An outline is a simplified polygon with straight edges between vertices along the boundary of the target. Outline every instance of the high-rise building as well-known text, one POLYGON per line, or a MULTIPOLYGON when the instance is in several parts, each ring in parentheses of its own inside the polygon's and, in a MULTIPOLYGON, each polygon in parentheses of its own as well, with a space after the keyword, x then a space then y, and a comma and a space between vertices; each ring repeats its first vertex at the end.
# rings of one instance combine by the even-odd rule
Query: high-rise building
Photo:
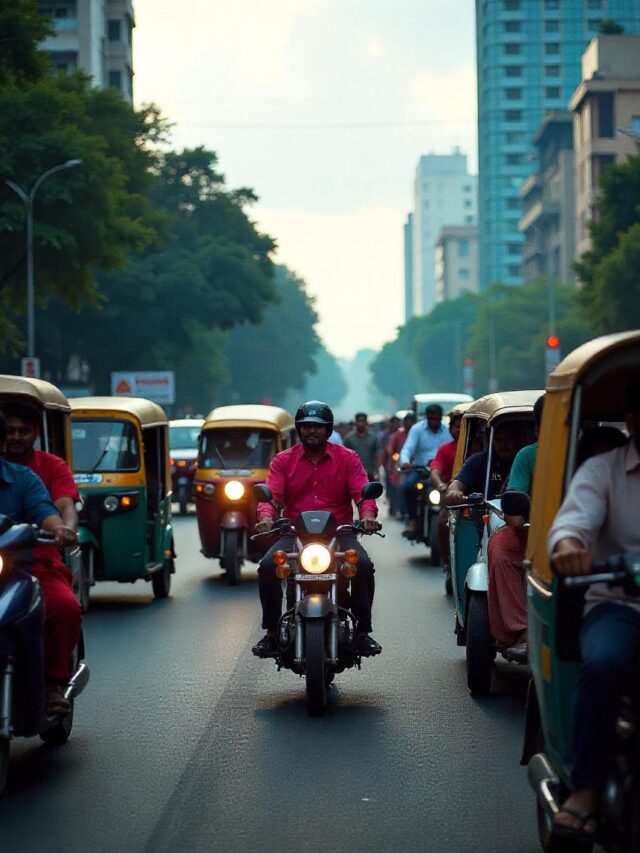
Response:
POLYGON ((413 213, 408 213, 407 220, 403 226, 404 246, 404 306, 405 322, 407 322, 413 317, 413 213))
POLYGON ((477 293, 479 289, 478 274, 478 226, 444 226, 435 240, 435 270, 436 292, 438 302, 454 299, 465 292, 477 293))
POLYGON ((467 157, 456 149, 451 155, 428 154, 420 157, 416 172, 414 194, 413 235, 413 315, 418 316, 428 313, 436 303, 435 270, 435 240, 444 225, 474 225, 477 220, 477 178, 467 173, 467 157))
POLYGON ((593 40, 584 53, 582 60, 582 79, 570 101, 573 119, 576 175, 576 248, 578 256, 590 248, 590 234, 587 223, 598 215, 594 209, 600 177, 609 164, 622 162, 630 155, 637 153, 637 143, 640 136, 640 36, 620 35, 602 35, 593 40))
POLYGON ((45 40, 41 46, 49 52, 53 66, 70 71, 80 68, 92 77, 96 87, 116 87, 128 101, 133 102, 132 32, 135 25, 132 0, 40 0, 40 12, 52 15, 55 34, 45 40))
POLYGON ((565 109, 569 98, 581 79, 580 62, 582 53, 604 19, 613 19, 629 33, 640 33, 640 0, 476 0, 477 75, 479 130, 479 189, 480 281, 483 288, 496 281, 513 284, 521 283, 522 235, 517 228, 520 215, 519 187, 532 170, 533 162, 529 157, 533 137, 547 111, 565 109))

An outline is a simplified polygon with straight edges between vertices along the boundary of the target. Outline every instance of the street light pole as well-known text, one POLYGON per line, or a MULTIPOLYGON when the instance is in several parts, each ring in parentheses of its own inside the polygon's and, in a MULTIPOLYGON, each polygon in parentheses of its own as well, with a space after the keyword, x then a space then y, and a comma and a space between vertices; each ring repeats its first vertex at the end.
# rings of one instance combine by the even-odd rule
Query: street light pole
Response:
POLYGON ((36 194, 39 188, 46 179, 54 173, 80 165, 82 161, 78 159, 71 159, 48 170, 41 174, 33 184, 29 192, 25 191, 21 186, 9 179, 5 178, 5 182, 21 199, 25 205, 26 215, 27 259, 26 263, 27 273, 27 355, 30 359, 35 357, 35 302, 33 240, 33 207, 36 194))

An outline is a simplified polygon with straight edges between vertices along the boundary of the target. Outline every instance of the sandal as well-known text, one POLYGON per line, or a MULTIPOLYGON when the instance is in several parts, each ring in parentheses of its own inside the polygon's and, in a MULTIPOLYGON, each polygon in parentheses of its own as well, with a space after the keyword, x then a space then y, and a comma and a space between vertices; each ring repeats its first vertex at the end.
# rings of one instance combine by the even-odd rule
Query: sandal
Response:
POLYGON ((568 806, 562 806, 553 818, 552 827, 553 834, 565 838, 580 841, 593 842, 597 829, 597 814, 592 812, 581 812, 568 806), (571 827, 557 823, 555 818, 562 813, 570 815, 581 821, 581 827, 571 827), (592 820, 595 825, 593 831, 587 831, 584 827, 592 820))

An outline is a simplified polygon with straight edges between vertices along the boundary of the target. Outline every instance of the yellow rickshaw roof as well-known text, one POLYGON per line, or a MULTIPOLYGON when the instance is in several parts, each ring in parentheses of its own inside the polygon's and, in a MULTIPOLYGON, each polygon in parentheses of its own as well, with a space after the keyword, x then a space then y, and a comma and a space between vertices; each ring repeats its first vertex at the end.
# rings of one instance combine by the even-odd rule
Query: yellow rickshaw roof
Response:
POLYGON ((463 417, 467 419, 474 418, 481 418, 490 421, 507 414, 527 414, 532 413, 534 405, 538 398, 544 394, 544 390, 521 390, 519 391, 511 391, 497 392, 486 395, 468 405, 463 417))
POLYGON ((11 398, 18 402, 32 403, 41 408, 66 412, 71 410, 69 401, 56 386, 44 380, 10 375, 0 375, 0 398, 11 398))
POLYGON ((295 424, 294 419, 290 412, 280 407, 261 405, 234 405, 217 407, 210 412, 205 421, 203 428, 222 426, 241 426, 251 424, 275 428, 281 431, 294 428, 295 424))
POLYGON ((143 428, 164 425, 168 425, 168 419, 163 409, 157 404, 147 399, 135 397, 103 396, 83 397, 74 398, 70 401, 72 414, 87 416, 98 416, 106 412, 115 412, 135 417, 143 428))
POLYGON ((461 402, 454 405, 451 409, 443 414, 450 416, 455 415, 463 415, 469 408, 473 403, 473 401, 469 402, 461 402))
POLYGON ((547 383, 547 390, 551 392, 571 389, 577 382, 578 378, 590 368, 605 351, 609 355, 617 349, 625 349, 629 344, 640 343, 640 330, 617 333, 599 337, 591 340, 575 349, 558 364, 549 376, 547 383))

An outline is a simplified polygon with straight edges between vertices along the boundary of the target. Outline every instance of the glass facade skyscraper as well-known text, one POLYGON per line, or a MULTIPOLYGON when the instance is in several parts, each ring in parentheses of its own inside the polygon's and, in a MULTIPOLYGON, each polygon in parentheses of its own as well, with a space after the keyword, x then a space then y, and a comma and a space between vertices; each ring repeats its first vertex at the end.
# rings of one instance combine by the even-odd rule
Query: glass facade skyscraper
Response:
POLYGON ((517 231, 520 212, 519 187, 532 170, 533 138, 546 112, 566 108, 568 99, 580 82, 581 55, 591 39, 598 31, 602 20, 613 19, 629 34, 640 34, 640 0, 476 0, 478 109, 480 269, 480 281, 482 289, 497 281, 514 285, 521 282, 522 235, 517 231))

